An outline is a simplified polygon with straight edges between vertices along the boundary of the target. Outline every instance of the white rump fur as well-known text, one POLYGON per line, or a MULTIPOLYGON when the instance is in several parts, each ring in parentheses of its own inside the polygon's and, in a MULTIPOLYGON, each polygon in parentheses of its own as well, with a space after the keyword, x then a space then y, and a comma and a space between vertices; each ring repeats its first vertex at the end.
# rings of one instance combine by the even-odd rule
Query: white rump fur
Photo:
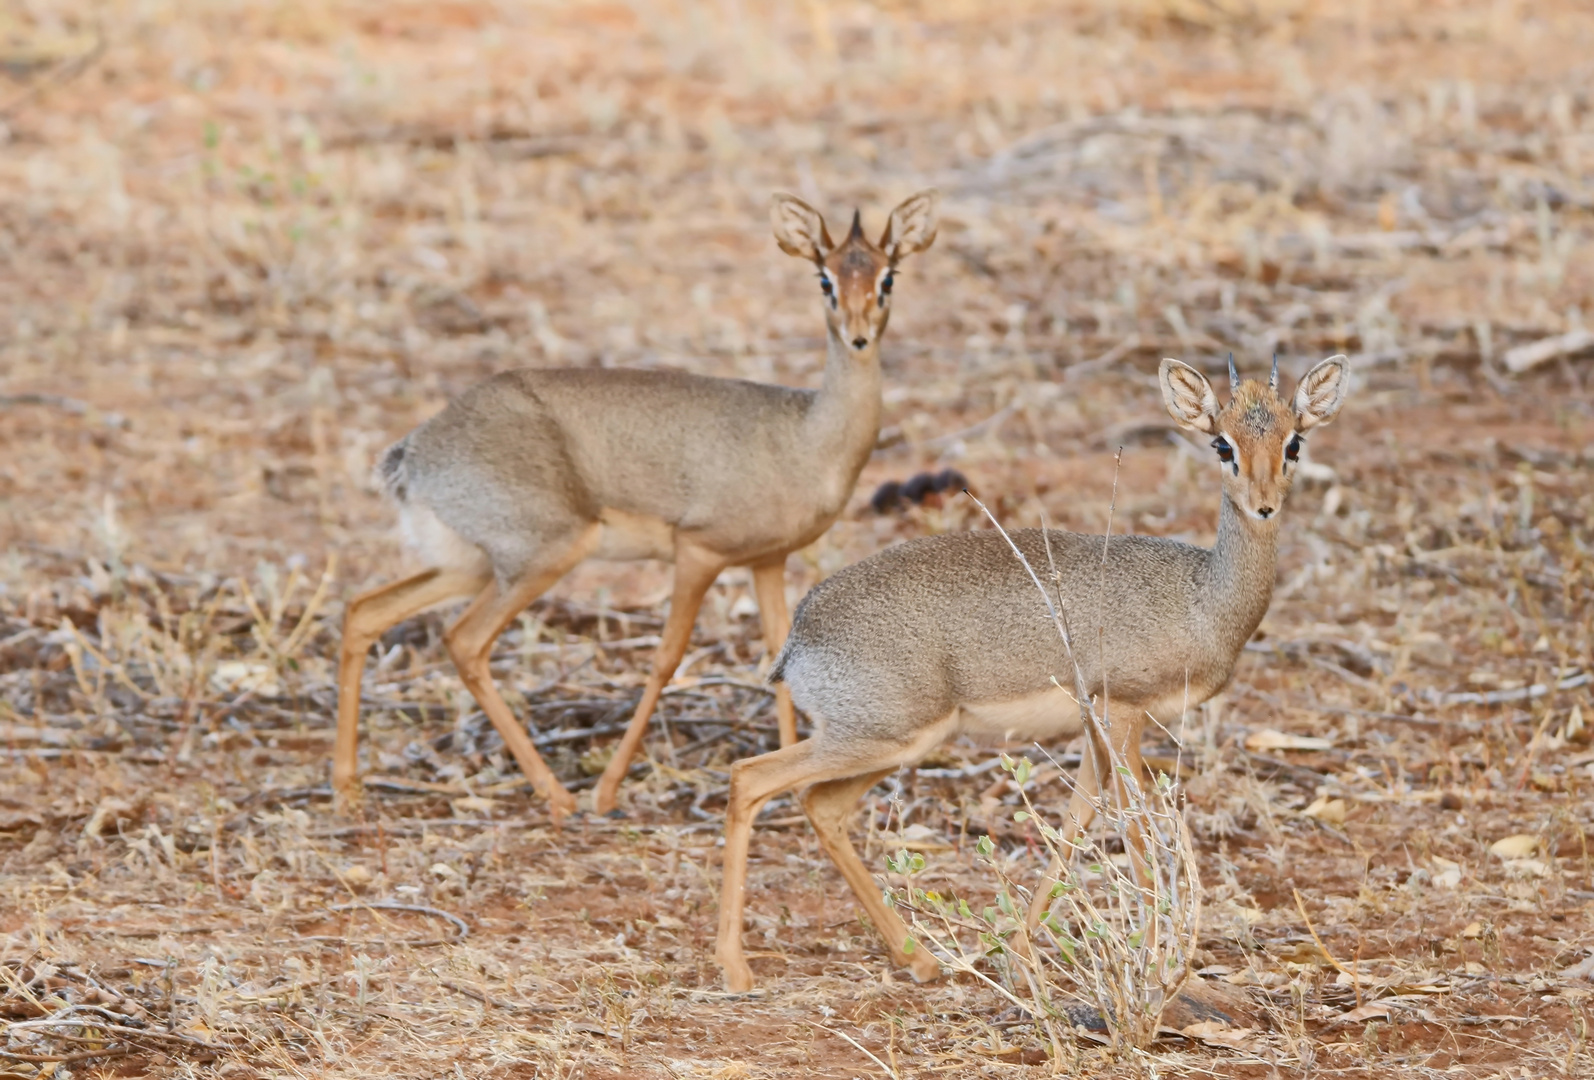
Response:
POLYGON ((428 506, 413 501, 399 503, 399 525, 406 546, 417 555, 424 566, 448 570, 467 571, 487 574, 491 572, 489 559, 483 551, 443 523, 428 506))

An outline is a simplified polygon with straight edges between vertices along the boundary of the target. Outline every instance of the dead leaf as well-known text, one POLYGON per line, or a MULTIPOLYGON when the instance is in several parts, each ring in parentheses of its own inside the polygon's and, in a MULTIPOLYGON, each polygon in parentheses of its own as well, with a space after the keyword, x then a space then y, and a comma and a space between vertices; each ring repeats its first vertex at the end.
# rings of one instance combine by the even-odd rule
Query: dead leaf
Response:
POLYGON ((1532 855, 1538 850, 1539 838, 1533 834, 1516 834, 1496 841, 1488 848, 1492 854, 1504 860, 1521 859, 1532 855))
POLYGON ((1442 857, 1434 856, 1431 861, 1435 864, 1432 879, 1435 886, 1444 889, 1453 890, 1459 887, 1462 871, 1460 864, 1442 857))
POLYGON ((1537 878, 1546 876, 1550 870, 1549 866, 1544 862, 1538 859, 1528 858, 1506 860, 1503 867, 1510 876, 1521 878, 1537 878))
POLYGON ((490 815, 494 812, 498 804, 495 800, 473 795, 453 800, 451 804, 456 811, 463 814, 468 814, 472 813, 490 815))
POLYGON ((1321 737, 1295 735, 1278 731, 1274 729, 1262 729, 1249 735, 1245 742, 1246 748, 1255 751, 1294 750, 1323 750, 1332 749, 1333 745, 1331 740, 1321 737))
MULTIPOLYGON (((1562 970, 1561 975, 1565 978, 1577 980, 1594 980, 1594 953, 1591 954, 1575 965, 1562 970)), ((1469 962, 1468 966, 1469 972, 1473 965, 1469 962)))
POLYGON ((221 693, 251 693, 258 698, 274 698, 280 696, 281 688, 275 668, 268 664, 235 660, 218 662, 211 675, 211 685, 221 693))
POLYGON ((1321 947, 1311 940, 1304 940, 1290 943, 1282 948, 1268 950, 1281 962, 1322 967, 1334 967, 1333 960, 1321 947))
POLYGON ((1481 937, 1483 932, 1482 922, 1474 921, 1464 928, 1460 935, 1462 938, 1475 940, 1481 937))
POLYGON ((1218 1021, 1206 1021, 1190 1025, 1180 1030, 1181 1034, 1212 1046, 1241 1050, 1254 1050, 1256 1041, 1254 1028, 1234 1028, 1218 1021))
POLYGON ((901 845, 909 849, 923 852, 946 851, 952 850, 953 845, 946 841, 940 833, 920 823, 915 823, 906 827, 900 835, 901 845))
POLYGON ((1363 1023, 1375 1019, 1390 1019, 1392 1011, 1388 1003, 1379 1001, 1367 1003, 1344 1014, 1337 1019, 1336 1024, 1354 1024, 1363 1023))
POLYGON ((1326 796, 1320 796, 1303 811, 1303 815, 1335 827, 1341 827, 1345 824, 1348 808, 1346 800, 1339 798, 1330 798, 1326 796))

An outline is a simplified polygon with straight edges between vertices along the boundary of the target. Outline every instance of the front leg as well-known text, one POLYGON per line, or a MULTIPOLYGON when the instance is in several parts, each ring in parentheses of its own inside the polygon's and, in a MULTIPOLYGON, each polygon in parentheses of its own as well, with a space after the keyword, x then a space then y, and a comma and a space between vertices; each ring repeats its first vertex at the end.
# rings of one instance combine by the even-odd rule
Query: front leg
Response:
POLYGON ((605 815, 616 808, 618 789, 642 742, 649 720, 665 687, 673 676, 688 646, 698 610, 708 589, 727 564, 720 555, 679 540, 677 544, 671 606, 642 697, 627 728, 602 774, 594 796, 594 810, 605 815))

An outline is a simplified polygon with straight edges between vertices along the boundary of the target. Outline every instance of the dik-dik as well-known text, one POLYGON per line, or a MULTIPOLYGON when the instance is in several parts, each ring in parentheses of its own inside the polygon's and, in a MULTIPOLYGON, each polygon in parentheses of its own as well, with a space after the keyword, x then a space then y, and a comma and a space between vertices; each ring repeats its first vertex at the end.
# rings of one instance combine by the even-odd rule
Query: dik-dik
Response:
MULTIPOLYGON (((444 638, 461 677, 557 820, 575 808, 575 799, 546 765, 492 682, 488 664, 492 643, 517 614, 584 559, 674 561, 671 607, 641 700, 596 789, 595 810, 608 813, 658 700, 683 656, 703 595, 724 568, 751 567, 766 647, 775 654, 789 630, 783 573, 787 556, 823 534, 843 508, 877 440, 881 408, 880 344, 890 316, 894 282, 900 261, 934 242, 936 193, 926 190, 893 210, 878 244, 865 238, 857 212, 843 241, 833 241, 819 212, 793 195, 775 195, 770 213, 780 249, 814 264, 827 332, 827 361, 818 391, 664 371, 609 369, 526 369, 503 373, 474 386, 386 451, 379 462, 380 481, 400 512, 404 533, 426 569, 355 598, 347 608, 339 671, 339 707, 333 778, 341 798, 357 797, 357 729, 363 667, 369 648, 387 628, 433 605, 462 595, 475 597, 444 638)), ((795 744, 797 727, 789 696, 782 689, 776 701, 781 744, 795 744)))
MULTIPOLYGON (((1074 687, 1073 670, 1040 591, 1001 533, 991 530, 940 535, 903 543, 847 568, 815 587, 797 608, 794 626, 771 671, 816 725, 812 739, 734 764, 731 771, 718 947, 728 989, 745 992, 754 980, 740 944, 751 824, 765 800, 797 788, 818 838, 885 939, 895 961, 923 980, 938 974, 937 960, 926 950, 906 951, 907 930, 853 849, 845 827, 857 800, 880 779, 958 735, 1047 741, 1081 732, 1080 707, 1055 684, 1074 687)), ((1012 533, 1012 540, 1042 576, 1057 568, 1056 589, 1073 628, 1073 647, 1087 693, 1110 699, 1110 737, 1119 759, 1140 776, 1142 730, 1148 715, 1164 722, 1219 691, 1231 677, 1237 658, 1268 609, 1274 582, 1280 511, 1295 474, 1305 434, 1337 415, 1348 387, 1344 356, 1317 363, 1301 380, 1291 401, 1278 396, 1276 364, 1268 383, 1238 380, 1231 361, 1231 401, 1222 407, 1205 376, 1177 360, 1163 360, 1159 377, 1166 410, 1182 425, 1209 436, 1223 480, 1216 542, 1211 549, 1150 536, 1092 536, 1052 531, 1027 530, 1012 533)), ((1090 823, 1101 783, 1087 753, 1059 833, 1070 840, 1090 823)), ((1030 923, 1039 922, 1051 897, 1049 880, 1036 890, 1030 923)))

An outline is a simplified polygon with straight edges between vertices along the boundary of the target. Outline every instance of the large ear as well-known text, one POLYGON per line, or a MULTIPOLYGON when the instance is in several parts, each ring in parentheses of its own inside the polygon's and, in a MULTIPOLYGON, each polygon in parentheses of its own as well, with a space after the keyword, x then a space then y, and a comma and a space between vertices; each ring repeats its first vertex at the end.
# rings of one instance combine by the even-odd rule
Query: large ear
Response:
POLYGON ((936 214, 939 192, 935 189, 926 189, 906 199, 892 211, 879 245, 893 266, 905 256, 927 249, 937 236, 937 221, 936 214))
POLYGON ((1293 401, 1297 431, 1304 431, 1332 420, 1341 407, 1349 387, 1349 371, 1345 356, 1337 355, 1319 362, 1300 381, 1293 401))
POLYGON ((1209 382, 1199 371, 1177 360, 1169 358, 1162 361, 1159 371, 1159 379, 1167 412, 1180 424, 1208 434, 1217 434, 1218 402, 1209 382))
POLYGON ((770 215, 775 237, 781 250, 790 255, 819 263, 834 250, 835 245, 828 234, 822 215, 806 202, 790 194, 778 192, 771 199, 770 215))

